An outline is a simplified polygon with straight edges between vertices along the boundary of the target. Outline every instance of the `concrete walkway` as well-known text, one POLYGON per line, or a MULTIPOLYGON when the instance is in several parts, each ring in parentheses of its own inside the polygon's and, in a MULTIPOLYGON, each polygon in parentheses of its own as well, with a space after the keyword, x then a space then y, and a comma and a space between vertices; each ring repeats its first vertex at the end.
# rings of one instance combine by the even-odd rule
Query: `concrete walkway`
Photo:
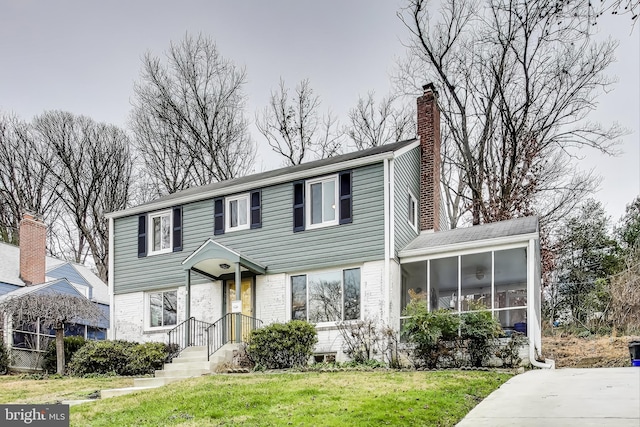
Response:
POLYGON ((474 408, 457 426, 461 427, 480 426, 524 426, 562 427, 578 426, 582 427, 603 426, 640 426, 640 366, 626 368, 609 368, 534 370, 513 377, 474 408))

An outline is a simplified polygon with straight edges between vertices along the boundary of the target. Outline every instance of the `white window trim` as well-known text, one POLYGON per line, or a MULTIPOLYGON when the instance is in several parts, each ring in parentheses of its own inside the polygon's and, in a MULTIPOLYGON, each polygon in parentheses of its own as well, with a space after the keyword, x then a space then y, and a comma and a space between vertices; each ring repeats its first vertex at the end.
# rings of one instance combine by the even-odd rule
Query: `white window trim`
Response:
POLYGON ((225 231, 228 232, 243 230, 246 230, 250 228, 251 221, 251 217, 250 194, 248 193, 241 194, 225 198, 224 214, 225 220, 225 231), (247 212, 246 214, 247 222, 248 223, 234 227, 231 226, 231 216, 230 203, 233 201, 238 201, 243 199, 246 199, 247 212))
POLYGON ((317 270, 303 271, 287 274, 285 279, 286 281, 287 297, 286 301, 287 305, 287 316, 289 320, 292 320, 292 306, 293 302, 292 289, 292 277, 305 275, 307 280, 306 289, 306 311, 307 315, 305 321, 309 321, 309 290, 308 275, 327 273, 338 271, 340 271, 342 279, 342 315, 344 316, 344 270, 360 269, 360 302, 360 317, 357 319, 343 320, 313 323, 317 328, 328 327, 335 327, 338 323, 358 321, 363 319, 364 313, 363 265, 351 265, 351 266, 332 268, 328 268, 317 270))
POLYGON ((410 207, 408 207, 407 218, 407 220, 411 227, 417 232, 418 232, 418 210, 419 212, 417 199, 411 191, 412 190, 408 190, 408 193, 410 201, 413 202, 413 206, 414 222, 411 222, 411 216, 410 207))
POLYGON ((173 223, 173 214, 171 209, 164 211, 149 213, 147 219, 147 244, 148 248, 147 255, 149 256, 173 252, 173 223), (153 249, 154 245, 153 244, 153 219, 157 217, 162 217, 167 215, 169 219, 169 247, 155 251, 153 249))
MULTIPOLYGON (((331 226, 339 224, 339 185, 338 174, 327 176, 319 178, 308 180, 305 183, 305 222, 307 230, 331 226), (324 221, 320 223, 314 224, 311 223, 311 207, 312 203, 311 198, 311 185, 325 182, 334 180, 334 200, 335 218, 331 221, 324 221)), ((324 189, 323 190, 323 203, 325 194, 324 189)))
POLYGON ((176 291, 176 299, 177 308, 178 310, 179 302, 179 293, 177 288, 166 288, 164 289, 157 289, 144 292, 144 317, 143 315, 144 326, 143 330, 146 332, 167 331, 176 327, 180 322, 179 313, 176 313, 176 324, 151 327, 150 306, 150 294, 156 293, 160 293, 176 291))

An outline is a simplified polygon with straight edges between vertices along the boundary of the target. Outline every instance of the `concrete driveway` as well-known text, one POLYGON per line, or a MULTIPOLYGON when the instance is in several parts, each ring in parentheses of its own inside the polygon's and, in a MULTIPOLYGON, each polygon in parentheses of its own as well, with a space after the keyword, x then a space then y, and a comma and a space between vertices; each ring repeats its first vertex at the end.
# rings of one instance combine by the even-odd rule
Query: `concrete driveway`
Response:
POLYGON ((541 426, 548 427, 561 426, 565 427, 576 426, 584 427, 599 426, 640 426, 640 366, 626 368, 609 368, 532 370, 512 378, 476 406, 457 426, 463 427, 490 426, 541 426))

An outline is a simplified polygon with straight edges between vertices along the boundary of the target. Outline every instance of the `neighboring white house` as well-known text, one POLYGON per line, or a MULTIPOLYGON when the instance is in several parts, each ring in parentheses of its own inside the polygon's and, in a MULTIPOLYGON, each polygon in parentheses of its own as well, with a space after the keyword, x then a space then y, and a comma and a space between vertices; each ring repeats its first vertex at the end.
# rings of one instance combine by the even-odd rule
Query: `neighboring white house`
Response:
POLYGON ((253 326, 302 318, 315 324, 320 338, 315 350, 318 354, 334 353, 339 360, 344 358, 337 322, 373 317, 400 330, 403 310, 411 298, 425 298, 430 309, 447 308, 461 313, 468 309, 470 300, 480 301, 495 314, 504 328, 526 330, 531 348, 540 353, 540 267, 538 222, 535 216, 468 228, 448 230, 440 197, 440 122, 437 95, 430 84, 418 100, 418 138, 348 154, 181 191, 129 209, 109 214, 110 242, 111 338, 141 341, 174 341, 183 346, 194 344, 198 337, 227 341, 242 340, 253 326))
MULTIPOLYGON (((10 298, 18 298, 32 292, 47 294, 52 293, 73 294, 84 297, 96 303, 104 313, 104 319, 98 325, 74 324, 65 325, 65 336, 78 335, 90 339, 105 339, 109 321, 109 296, 107 285, 85 266, 51 257, 46 255, 46 225, 29 214, 24 215, 20 228, 20 247, 5 243, 0 243, 0 301, 10 298)), ((2 339, 10 350, 12 359, 11 369, 38 369, 43 354, 49 341, 56 335, 53 330, 45 330, 38 324, 16 323, 6 316, 2 316, 0 324, 2 328, 2 339)))

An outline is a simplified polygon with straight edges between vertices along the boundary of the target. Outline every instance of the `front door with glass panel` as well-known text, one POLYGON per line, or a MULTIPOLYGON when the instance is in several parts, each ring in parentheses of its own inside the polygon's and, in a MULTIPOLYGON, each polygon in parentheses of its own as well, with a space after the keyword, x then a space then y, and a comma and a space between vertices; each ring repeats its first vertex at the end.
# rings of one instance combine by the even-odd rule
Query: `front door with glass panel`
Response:
POLYGON ((230 316, 231 319, 228 330, 232 333, 230 338, 233 342, 238 340, 238 327, 240 327, 242 340, 246 341, 249 337, 252 328, 253 310, 253 277, 242 279, 240 285, 240 299, 238 304, 236 289, 236 284, 234 280, 226 280, 226 309, 228 314, 234 313, 234 302, 239 305, 240 311, 235 311, 243 316, 230 316), (236 324, 240 321, 240 325, 236 324))

